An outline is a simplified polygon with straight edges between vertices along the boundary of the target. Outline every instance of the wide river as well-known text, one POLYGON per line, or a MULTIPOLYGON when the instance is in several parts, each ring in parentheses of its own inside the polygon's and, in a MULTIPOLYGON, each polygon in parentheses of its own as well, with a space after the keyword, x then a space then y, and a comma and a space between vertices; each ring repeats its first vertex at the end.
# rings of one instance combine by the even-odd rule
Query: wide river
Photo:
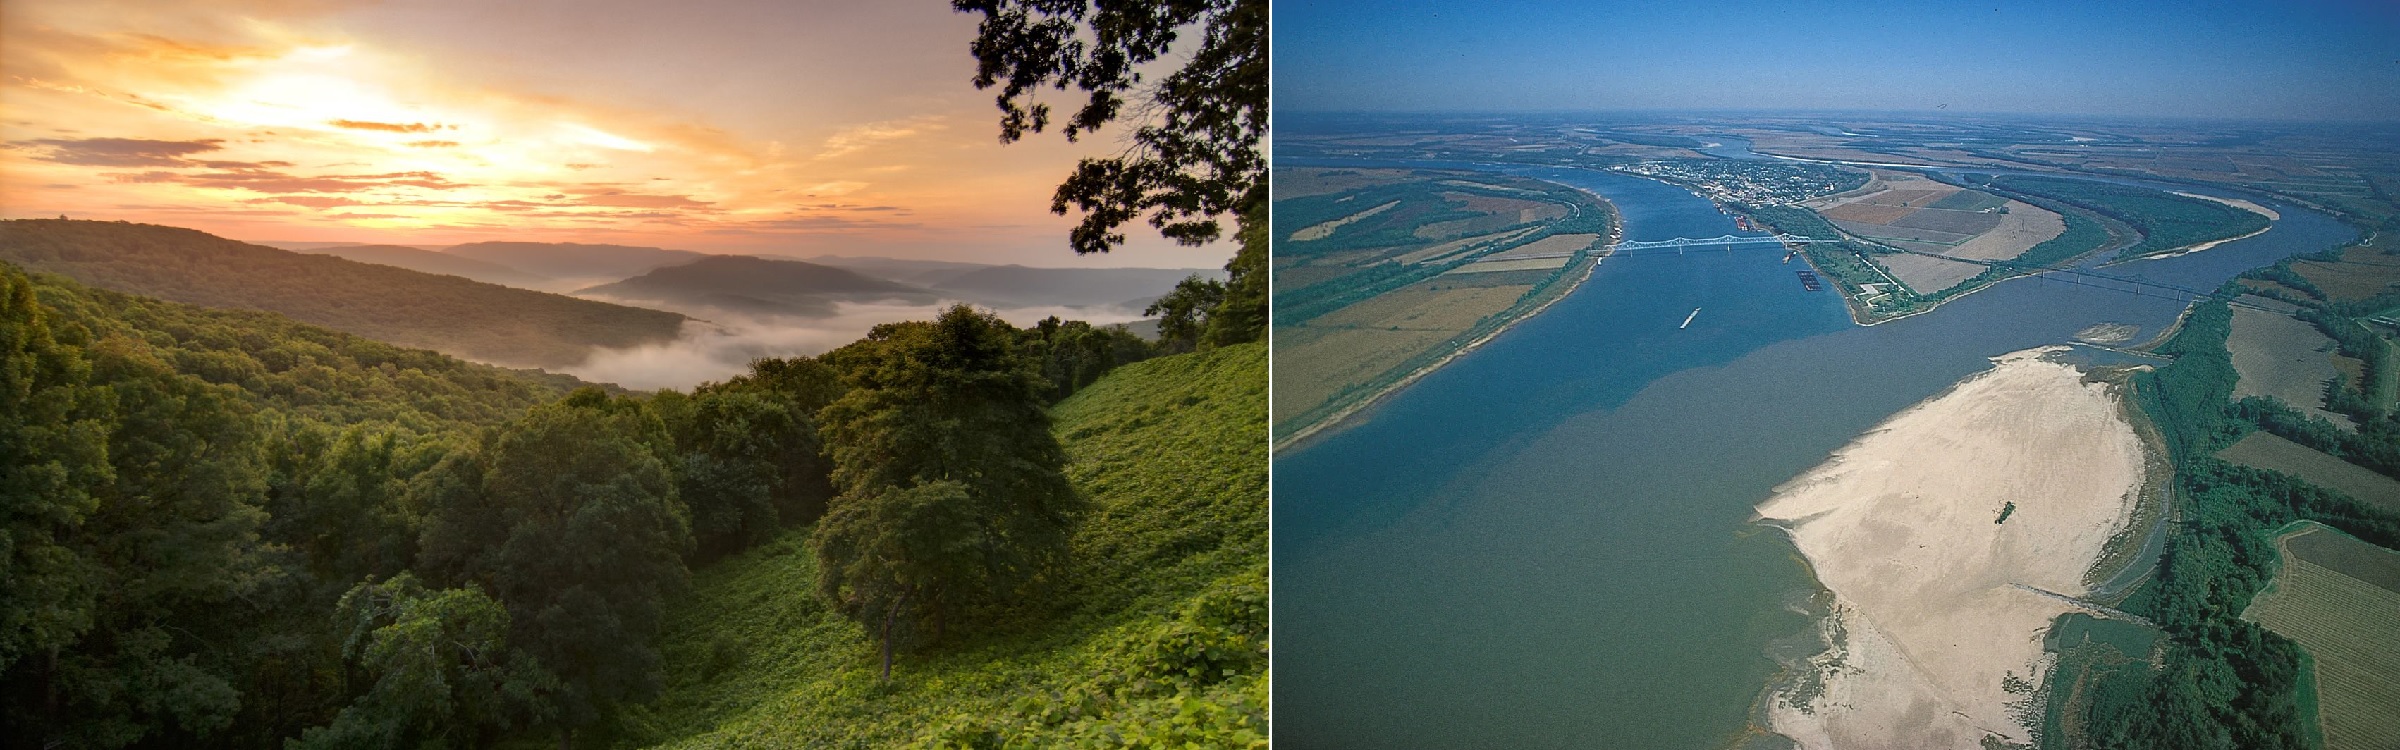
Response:
MULTIPOLYGON (((1813 625, 1801 606, 1818 592, 1801 557, 1781 532, 1751 523, 1755 504, 1883 419, 1987 367, 1992 356, 2068 340, 2096 322, 2132 323, 2143 342, 2170 325, 2188 302, 2031 278, 2008 281, 1920 315, 1865 328, 1851 323, 1836 291, 1805 292, 1780 250, 1757 248, 1611 257, 1569 297, 1334 429, 1274 458, 1275 739, 1279 748, 1634 748, 1718 750, 1761 737, 1752 710, 1813 625)), ((2191 255, 2112 266, 2108 273, 2209 290, 2241 271, 2353 239, 2356 233, 2321 213, 2273 202, 2282 217, 2268 233, 2191 255)), ((1590 189, 1617 204, 1629 241, 1738 234, 1733 221, 1690 191, 1652 180, 1580 169, 1480 166, 1590 189)))

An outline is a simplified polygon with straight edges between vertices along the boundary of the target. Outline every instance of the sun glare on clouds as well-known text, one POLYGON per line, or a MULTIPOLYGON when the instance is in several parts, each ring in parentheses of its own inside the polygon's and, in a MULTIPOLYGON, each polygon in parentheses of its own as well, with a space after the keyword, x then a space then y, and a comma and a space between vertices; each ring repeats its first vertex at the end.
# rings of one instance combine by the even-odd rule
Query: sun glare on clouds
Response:
MULTIPOLYGON (((99 34, 85 37, 116 40, 109 60, 62 59, 60 69, 78 80, 9 80, 8 103, 42 97, 45 111, 77 114, 72 128, 19 119, 4 126, 11 147, 0 153, 12 206, 31 204, 98 216, 138 214, 132 218, 206 228, 210 207, 221 207, 221 223, 275 222, 302 226, 521 232, 548 229, 587 233, 660 232, 750 222, 784 222, 808 210, 780 194, 856 194, 870 183, 797 167, 764 139, 754 144, 699 124, 622 111, 566 97, 509 92, 457 79, 407 56, 377 50, 358 40, 333 41, 254 21, 244 44, 214 46, 159 37, 99 34), (114 65, 133 48, 173 52, 174 66, 114 65), (111 164, 143 171, 106 171, 111 164)), ((871 124, 841 132, 826 147, 847 154, 895 141, 915 131, 871 124)), ((797 224, 775 223, 765 229, 787 231, 797 224)))
MULTIPOLYGON (((463 47, 453 29, 392 23, 364 6, 341 2, 189 4, 146 0, 11 0, 0 48, 0 214, 128 220, 188 227, 249 240, 340 240, 429 245, 496 239, 626 243, 740 252, 820 252, 974 257, 1046 264, 1064 261, 1066 219, 1048 214, 1049 195, 1083 146, 1046 139, 1001 147, 993 136, 989 96, 966 85, 968 29, 943 7, 875 12, 907 23, 826 33, 859 40, 940 31, 920 44, 877 43, 921 69, 926 55, 955 57, 957 73, 901 84, 832 89, 791 84, 792 70, 835 70, 860 81, 900 67, 842 56, 830 67, 806 40, 781 40, 747 53, 755 68, 727 69, 722 51, 695 37, 688 57, 650 48, 639 71, 526 60, 509 40, 559 34, 555 6, 503 14, 436 0, 419 11, 486 25, 463 47), (690 108, 658 98, 651 72, 684 80, 701 93, 690 108), (810 100, 830 89, 854 100, 810 100)), ((825 12, 802 4, 784 10, 804 16, 825 12)))

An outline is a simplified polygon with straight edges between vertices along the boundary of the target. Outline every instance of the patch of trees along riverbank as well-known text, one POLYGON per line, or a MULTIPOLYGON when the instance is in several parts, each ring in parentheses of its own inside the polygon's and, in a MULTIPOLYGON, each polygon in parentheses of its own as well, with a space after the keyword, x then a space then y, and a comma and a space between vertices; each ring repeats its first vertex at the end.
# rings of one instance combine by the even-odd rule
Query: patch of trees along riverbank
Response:
MULTIPOLYGON (((2200 302, 2178 334, 2158 350, 2176 361, 2135 378, 2138 403, 2163 434, 2172 454, 2177 515, 2153 577, 2127 595, 2120 608, 2156 621, 2165 639, 2157 660, 2068 660, 2053 672, 2047 689, 2045 747, 2178 748, 2202 747, 2301 748, 2314 746, 2314 690, 2303 680, 2303 654, 2294 643, 2240 617, 2250 600, 2270 578, 2276 555, 2271 536, 2293 520, 2316 520, 2383 547, 2400 546, 2400 515, 2283 474, 2227 463, 2213 454, 2255 428, 2314 436, 2320 444, 2356 445, 2367 437, 2331 439, 2332 426, 2295 428, 2291 408, 2264 399, 2229 403, 2236 377, 2227 347, 2231 309, 2220 299, 2200 302)), ((2240 287, 2229 283, 2220 295, 2236 294, 2240 287)), ((2387 473, 2395 467, 2367 462, 2387 473)))

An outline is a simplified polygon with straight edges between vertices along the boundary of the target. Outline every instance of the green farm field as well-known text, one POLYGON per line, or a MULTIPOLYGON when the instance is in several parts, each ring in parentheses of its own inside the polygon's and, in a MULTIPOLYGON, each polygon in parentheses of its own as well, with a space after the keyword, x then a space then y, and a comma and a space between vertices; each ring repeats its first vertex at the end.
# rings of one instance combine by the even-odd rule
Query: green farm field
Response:
POLYGON ((2362 501, 2400 512, 2400 482, 2314 449, 2263 431, 2250 434, 2217 454, 2220 459, 2239 464, 2286 473, 2320 486, 2338 491, 2362 501))
POLYGON ((2391 648, 2400 635, 2400 555, 2320 526, 2309 524, 2276 540, 2283 563, 2272 583, 2253 600, 2242 616, 2297 642, 2313 657, 2324 745, 2329 750, 2380 750, 2400 745, 2400 681, 2400 651, 2391 648))

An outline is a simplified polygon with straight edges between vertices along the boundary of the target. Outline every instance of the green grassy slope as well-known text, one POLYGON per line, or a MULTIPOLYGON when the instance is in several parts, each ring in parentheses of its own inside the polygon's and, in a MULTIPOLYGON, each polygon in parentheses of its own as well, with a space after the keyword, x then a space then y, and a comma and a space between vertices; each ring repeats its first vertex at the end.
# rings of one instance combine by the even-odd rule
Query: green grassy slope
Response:
POLYGON ((1264 747, 1266 705, 1266 351, 1252 344, 1141 362, 1117 370, 1054 408, 1054 428, 1070 454, 1070 477, 1095 506, 1074 538, 1075 570, 1047 601, 1030 603, 1010 621, 899 660, 890 685, 878 684, 874 644, 862 629, 825 608, 811 593, 816 572, 805 529, 696 573, 692 594, 672 608, 665 645, 669 683, 659 702, 621 714, 611 743, 620 747, 1104 747, 1153 746, 1264 747))
POLYGON ((605 303, 243 243, 187 229, 115 222, 30 219, 0 222, 0 258, 34 271, 63 274, 90 286, 208 307, 272 311, 303 322, 407 347, 431 349, 456 356, 524 366, 557 367, 580 363, 593 347, 619 348, 673 340, 685 318, 678 314, 605 303))

